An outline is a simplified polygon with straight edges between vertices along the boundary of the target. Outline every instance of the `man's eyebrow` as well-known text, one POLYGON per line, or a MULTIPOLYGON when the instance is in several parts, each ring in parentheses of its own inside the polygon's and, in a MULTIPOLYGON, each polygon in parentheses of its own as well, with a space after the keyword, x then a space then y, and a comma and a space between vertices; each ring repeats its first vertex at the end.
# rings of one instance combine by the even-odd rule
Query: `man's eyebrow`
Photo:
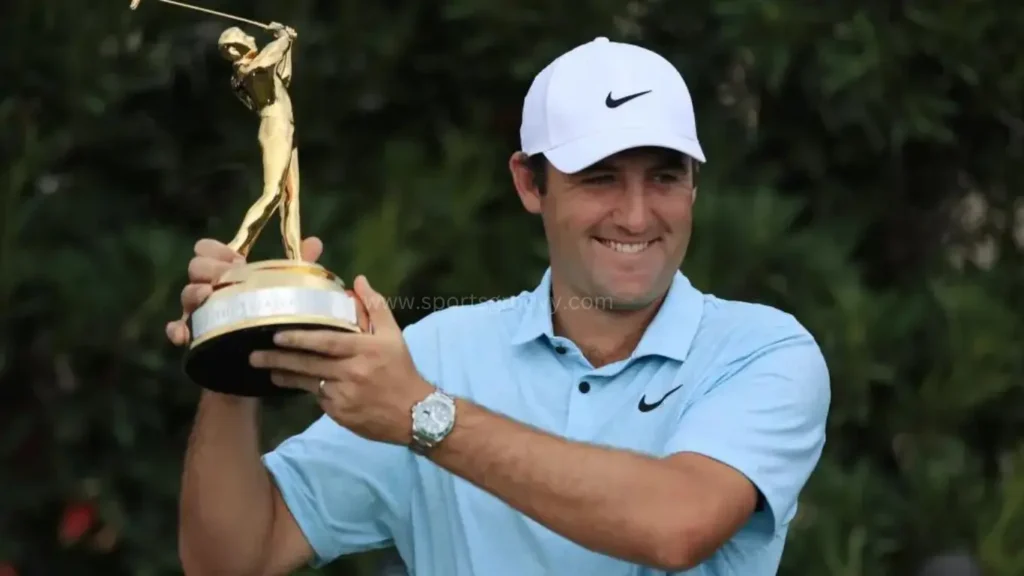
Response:
POLYGON ((603 159, 583 169, 578 173, 583 173, 601 171, 613 170, 614 166, 607 159, 603 159))

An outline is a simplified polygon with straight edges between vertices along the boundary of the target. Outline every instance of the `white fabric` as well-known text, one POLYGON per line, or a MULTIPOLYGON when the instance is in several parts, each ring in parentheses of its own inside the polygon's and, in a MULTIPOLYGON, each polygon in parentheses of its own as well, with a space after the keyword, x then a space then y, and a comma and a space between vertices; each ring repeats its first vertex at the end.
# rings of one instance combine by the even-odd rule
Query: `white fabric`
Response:
POLYGON ((525 98, 520 134, 522 151, 529 155, 544 153, 554 166, 564 173, 574 173, 620 151, 641 146, 656 146, 676 150, 704 163, 705 158, 697 136, 692 100, 687 86, 678 70, 665 58, 645 48, 625 43, 612 42, 602 37, 577 47, 555 59, 536 76, 525 98), (643 92, 645 93, 617 106, 615 101, 643 92))

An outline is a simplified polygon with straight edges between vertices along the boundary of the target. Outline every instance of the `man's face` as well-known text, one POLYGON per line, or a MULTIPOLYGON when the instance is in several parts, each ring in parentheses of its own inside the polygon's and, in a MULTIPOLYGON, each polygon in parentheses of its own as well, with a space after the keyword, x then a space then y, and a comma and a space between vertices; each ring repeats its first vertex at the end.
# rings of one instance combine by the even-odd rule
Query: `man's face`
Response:
POLYGON ((528 210, 541 215, 548 241, 553 275, 575 295, 592 298, 600 305, 610 303, 617 309, 637 309, 650 305, 664 294, 681 264, 689 242, 695 193, 691 160, 678 152, 646 148, 624 151, 575 174, 565 174, 548 165, 545 195, 521 175, 528 172, 520 159, 521 171, 514 156, 512 164, 521 199, 528 210))

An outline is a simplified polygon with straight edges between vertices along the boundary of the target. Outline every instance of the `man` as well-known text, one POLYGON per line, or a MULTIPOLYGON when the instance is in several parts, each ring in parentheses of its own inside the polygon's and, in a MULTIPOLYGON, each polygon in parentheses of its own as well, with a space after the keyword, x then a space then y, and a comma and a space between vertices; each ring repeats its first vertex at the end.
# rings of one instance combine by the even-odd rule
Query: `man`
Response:
MULTIPOLYGON (((446 308, 402 330, 363 276, 354 285, 375 330, 368 335, 284 331, 276 336, 280 349, 254 353, 252 364, 273 371, 275 383, 316 393, 325 416, 259 459, 255 401, 204 393, 186 463, 181 506, 181 558, 189 574, 281 574, 307 563, 323 564, 343 555, 394 544, 414 575, 651 575, 662 574, 767 576, 776 572, 799 494, 821 455, 830 396, 828 371, 814 339, 792 316, 765 306, 723 300, 698 292, 679 271, 690 237, 695 162, 703 162, 687 86, 672 64, 648 50, 599 38, 562 55, 537 76, 524 101, 521 150, 509 159, 513 181, 525 209, 542 217, 552 265, 535 290, 506 303, 446 308)), ((192 309, 210 292, 207 284, 237 256, 220 243, 200 241, 183 304, 192 309)), ((188 339, 183 324, 168 325, 169 337, 180 345, 188 339)), ((313 238, 304 242, 304 257, 316 259, 323 246, 313 238)))

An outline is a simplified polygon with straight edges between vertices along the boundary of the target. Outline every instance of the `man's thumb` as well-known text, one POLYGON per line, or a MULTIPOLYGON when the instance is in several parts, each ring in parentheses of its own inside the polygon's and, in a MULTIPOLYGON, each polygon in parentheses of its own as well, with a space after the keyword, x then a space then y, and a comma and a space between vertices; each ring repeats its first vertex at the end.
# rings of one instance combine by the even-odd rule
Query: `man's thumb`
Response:
POLYGON ((318 237, 310 237, 303 240, 301 247, 301 255, 303 260, 307 262, 316 262, 323 253, 323 243, 318 237))
POLYGON ((353 287, 356 294, 366 307, 370 322, 374 332, 379 333, 395 332, 402 333, 385 298, 371 287, 365 276, 360 275, 355 279, 353 287))

